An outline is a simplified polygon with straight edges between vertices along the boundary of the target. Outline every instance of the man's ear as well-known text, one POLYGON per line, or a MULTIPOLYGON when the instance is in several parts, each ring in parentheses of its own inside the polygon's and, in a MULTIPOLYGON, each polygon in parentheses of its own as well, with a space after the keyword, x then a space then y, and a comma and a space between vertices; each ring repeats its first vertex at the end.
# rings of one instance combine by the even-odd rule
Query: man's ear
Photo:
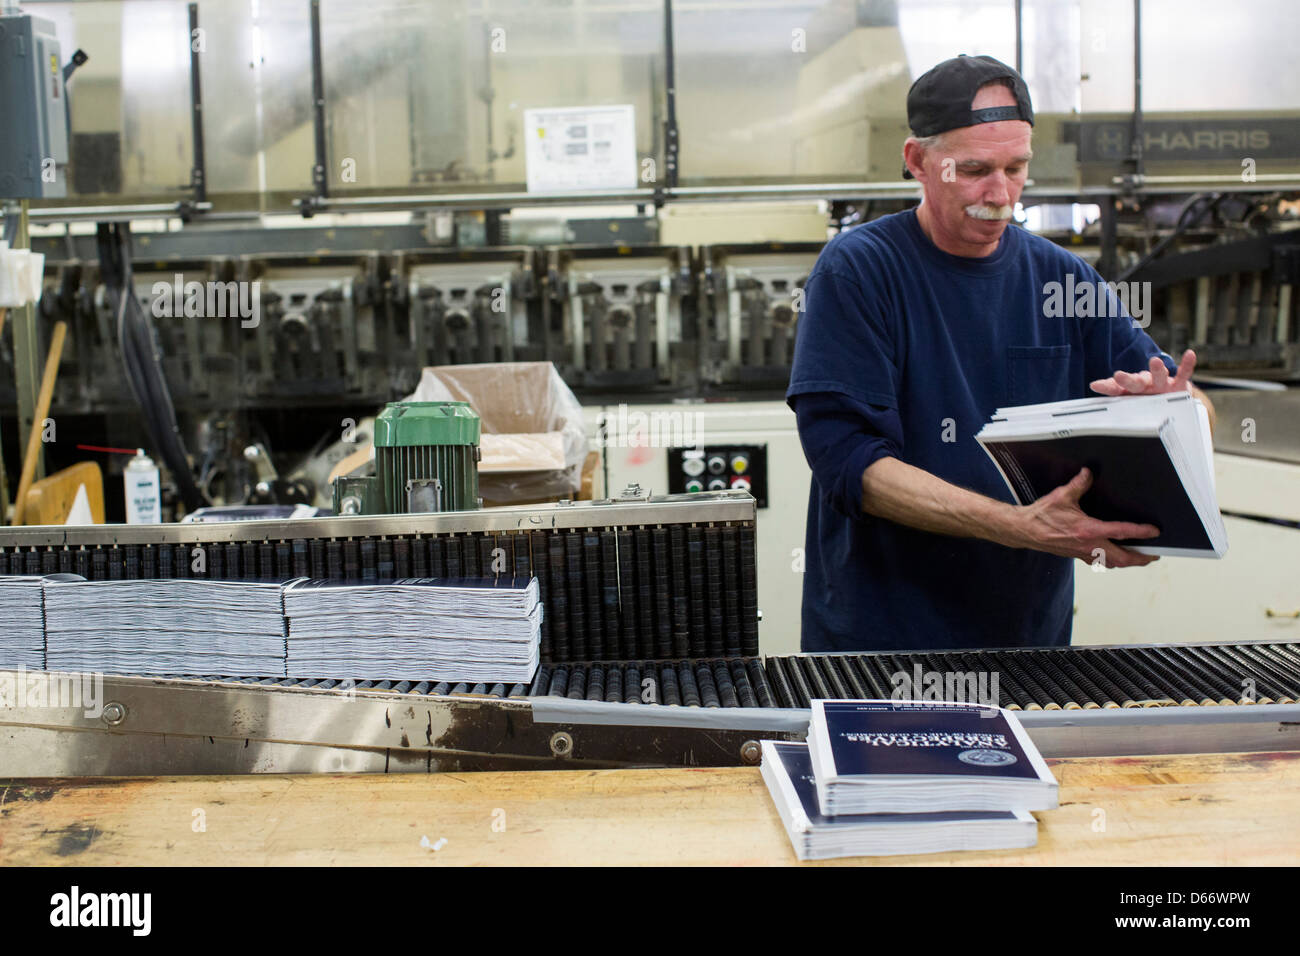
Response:
POLYGON ((909 140, 904 143, 903 154, 904 162, 915 180, 923 185, 927 179, 923 164, 925 149, 913 140, 909 140))

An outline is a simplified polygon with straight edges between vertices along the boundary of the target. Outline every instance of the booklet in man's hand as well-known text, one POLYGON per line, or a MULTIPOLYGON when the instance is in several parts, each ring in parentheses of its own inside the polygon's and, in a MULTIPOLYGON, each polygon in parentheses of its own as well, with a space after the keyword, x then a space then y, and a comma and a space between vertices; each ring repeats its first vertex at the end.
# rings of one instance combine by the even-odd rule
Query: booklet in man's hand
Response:
POLYGON ((1217 504, 1211 436, 1205 407, 1187 391, 1147 396, 1102 397, 999 409, 975 437, 996 465, 1018 504, 1027 505, 1070 481, 1086 466, 1092 474, 1092 483, 1079 505, 1088 516, 1104 521, 1152 524, 1161 531, 1156 538, 1120 540, 1116 543, 1144 554, 1221 558, 1227 550, 1226 533, 1217 504))

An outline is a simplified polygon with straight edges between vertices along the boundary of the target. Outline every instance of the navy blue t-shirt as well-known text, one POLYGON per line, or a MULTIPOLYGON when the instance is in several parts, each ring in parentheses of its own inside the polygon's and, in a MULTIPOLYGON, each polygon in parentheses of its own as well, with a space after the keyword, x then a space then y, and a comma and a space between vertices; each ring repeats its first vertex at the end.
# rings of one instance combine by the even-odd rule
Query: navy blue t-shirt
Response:
POLYGON ((974 436, 998 407, 1088 397, 1088 383, 1119 370, 1139 372, 1158 354, 1172 371, 1176 366, 1109 295, 1107 317, 1068 317, 1047 300, 1051 282, 1080 284, 1101 282, 1095 270, 1071 253, 1014 225, 1007 227, 996 251, 986 258, 963 258, 941 251, 925 236, 912 209, 844 232, 827 243, 806 283, 787 400, 796 412, 800 436, 813 473, 808 510, 802 618, 802 650, 929 649, 1065 645, 1070 640, 1073 596, 1073 559, 971 539, 919 531, 863 512, 861 475, 876 460, 890 455, 962 487, 1011 504, 1015 499, 974 436))

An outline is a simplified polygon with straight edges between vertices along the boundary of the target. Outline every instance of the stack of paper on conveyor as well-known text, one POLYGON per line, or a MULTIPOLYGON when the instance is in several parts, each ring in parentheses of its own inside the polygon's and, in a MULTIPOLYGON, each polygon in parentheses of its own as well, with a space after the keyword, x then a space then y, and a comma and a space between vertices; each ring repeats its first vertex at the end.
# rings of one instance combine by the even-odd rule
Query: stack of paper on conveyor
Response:
POLYGON ((797 854, 802 860, 851 855, 880 855, 1026 847, 1036 844, 1036 820, 1026 811, 1056 808, 1058 784, 1012 712, 977 704, 888 700, 813 700, 807 745, 764 741, 763 775, 797 854))
POLYGON ((284 623, 280 583, 186 579, 102 581, 46 581, 45 590, 47 669, 102 671, 112 673, 269 676, 284 675, 284 623))
POLYGON ((0 669, 14 669, 22 667, 31 670, 41 670, 44 666, 44 631, 42 585, 43 578, 39 576, 0 576, 0 669))
POLYGON ((820 812, 813 769, 806 744, 764 740, 763 745, 762 774, 799 859, 822 859, 847 856, 873 856, 955 851, 1021 848, 1036 845, 1037 822, 1027 811, 961 811, 930 813, 867 814, 827 816, 820 812))
POLYGON ((542 612, 536 579, 526 577, 492 579, 405 578, 392 581, 299 580, 285 586, 284 603, 288 626, 288 677, 345 677, 357 679, 396 679, 418 674, 421 678, 442 681, 525 683, 531 679, 538 663, 542 612))
POLYGON ((1186 391, 1147 396, 1100 397, 998 409, 976 438, 997 467, 1017 502, 1025 506, 1073 479, 1084 466, 1092 472, 1092 483, 1079 502, 1083 511, 1095 519, 1156 525, 1159 537, 1118 541, 1124 546, 1147 554, 1221 558, 1227 551, 1226 533, 1217 503, 1211 435, 1206 407, 1186 391))

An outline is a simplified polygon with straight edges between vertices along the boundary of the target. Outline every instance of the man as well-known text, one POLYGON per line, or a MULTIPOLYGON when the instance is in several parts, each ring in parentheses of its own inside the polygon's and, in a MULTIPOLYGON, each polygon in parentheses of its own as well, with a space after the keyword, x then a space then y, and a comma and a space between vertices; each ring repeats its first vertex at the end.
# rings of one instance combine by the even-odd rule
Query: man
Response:
POLYGON ((803 602, 802 650, 925 649, 1065 645, 1071 637, 1074 557, 1090 562, 1099 548, 1109 568, 1141 567, 1155 560, 1114 543, 1158 535, 1153 526, 1093 520, 1077 504, 1091 482, 1087 470, 1033 504, 1020 508, 973 436, 997 407, 1102 395, 1151 394, 1189 388, 1196 357, 1190 350, 1176 366, 1113 300, 1092 316, 1069 316, 1044 306, 1051 282, 1101 282, 1095 270, 1055 244, 1008 224, 1027 177, 1033 116, 1025 83, 1016 71, 992 58, 961 56, 940 64, 917 80, 908 94, 909 137, 904 148, 905 172, 924 189, 920 207, 860 226, 829 241, 807 281, 787 400, 796 412, 801 441, 813 473, 808 513, 803 602))

